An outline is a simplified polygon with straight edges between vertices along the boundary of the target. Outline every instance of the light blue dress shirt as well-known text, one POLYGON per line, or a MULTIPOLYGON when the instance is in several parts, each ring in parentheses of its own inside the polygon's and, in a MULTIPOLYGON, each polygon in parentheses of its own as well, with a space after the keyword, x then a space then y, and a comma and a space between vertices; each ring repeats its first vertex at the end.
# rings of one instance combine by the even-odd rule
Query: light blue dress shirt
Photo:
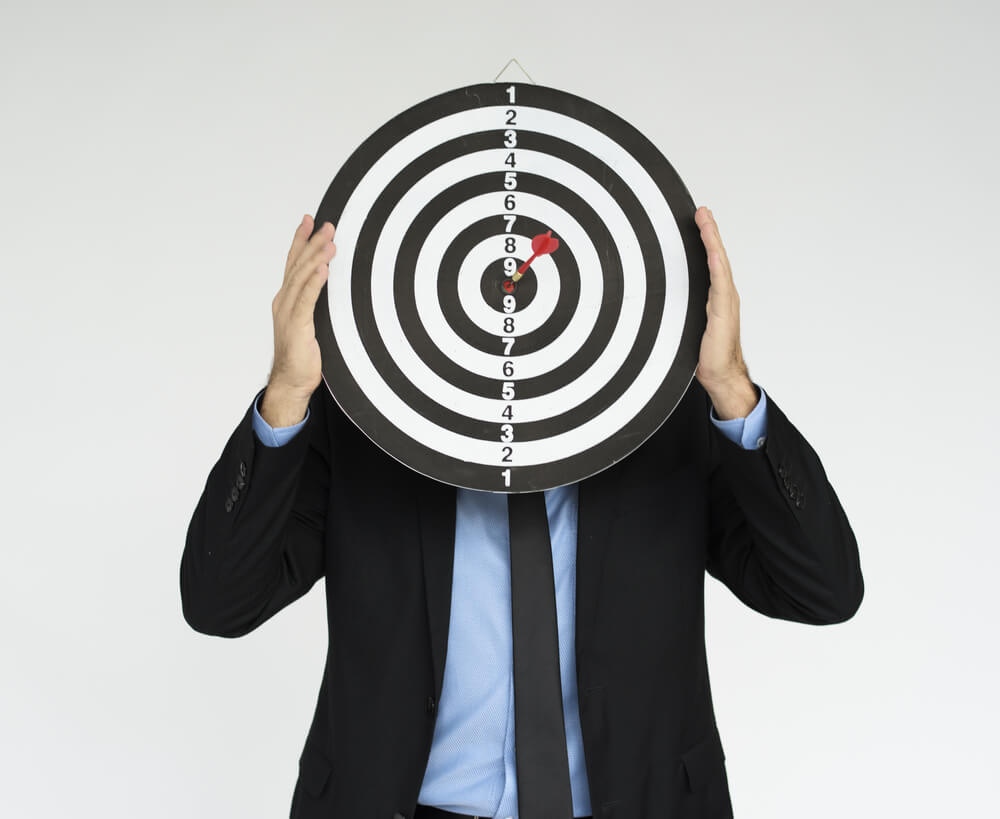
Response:
MULTIPOLYGON (((451 610, 443 684, 430 754, 417 803, 465 815, 503 819, 518 816, 514 743, 513 668, 509 552, 506 495, 458 488, 451 610)), ((575 659, 575 602, 578 486, 573 484, 544 491, 553 555, 561 681, 574 816, 591 816, 591 810, 579 714, 575 659)), ((766 436, 766 396, 760 387, 760 399, 748 417, 722 421, 710 410, 711 421, 731 440, 749 450, 763 446, 766 436)), ((280 446, 292 438, 310 417, 291 427, 271 428, 260 416, 255 401, 252 428, 265 446, 280 446)))

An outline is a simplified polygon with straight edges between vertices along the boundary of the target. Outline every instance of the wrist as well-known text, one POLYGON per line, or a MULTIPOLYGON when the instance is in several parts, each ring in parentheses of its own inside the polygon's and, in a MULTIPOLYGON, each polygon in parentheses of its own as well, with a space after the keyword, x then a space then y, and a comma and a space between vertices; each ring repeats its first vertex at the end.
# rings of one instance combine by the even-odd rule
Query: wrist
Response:
POLYGON ((273 428, 289 427, 299 423, 305 418, 309 403, 310 395, 303 395, 300 391, 292 390, 275 382, 268 384, 260 401, 259 412, 264 421, 273 428))
POLYGON ((731 420, 748 416, 760 399, 759 392, 747 374, 711 388, 706 388, 717 416, 721 420, 731 420))

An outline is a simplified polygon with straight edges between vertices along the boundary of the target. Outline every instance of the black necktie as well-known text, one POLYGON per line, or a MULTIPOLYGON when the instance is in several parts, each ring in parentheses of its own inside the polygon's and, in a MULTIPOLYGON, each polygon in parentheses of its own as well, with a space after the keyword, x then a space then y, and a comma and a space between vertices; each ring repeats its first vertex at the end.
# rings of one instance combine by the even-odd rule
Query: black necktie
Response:
POLYGON ((573 813, 560 677, 554 574, 544 493, 508 494, 510 545, 516 759, 519 819, 572 819, 573 813))

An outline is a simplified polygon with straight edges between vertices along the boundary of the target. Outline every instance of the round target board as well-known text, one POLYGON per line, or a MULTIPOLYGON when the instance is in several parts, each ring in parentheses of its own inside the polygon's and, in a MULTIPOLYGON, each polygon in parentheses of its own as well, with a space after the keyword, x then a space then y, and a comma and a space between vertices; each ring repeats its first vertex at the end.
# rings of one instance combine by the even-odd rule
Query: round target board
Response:
POLYGON ((382 126, 351 155, 330 185, 318 209, 314 225, 335 224, 337 251, 314 314, 326 386, 349 418, 382 450, 421 474, 459 487, 498 492, 538 491, 582 480, 625 458, 653 434, 677 405, 693 377, 704 327, 709 277, 691 196, 672 166, 650 141, 619 116, 579 96, 532 84, 490 83, 448 91, 411 107, 382 126))

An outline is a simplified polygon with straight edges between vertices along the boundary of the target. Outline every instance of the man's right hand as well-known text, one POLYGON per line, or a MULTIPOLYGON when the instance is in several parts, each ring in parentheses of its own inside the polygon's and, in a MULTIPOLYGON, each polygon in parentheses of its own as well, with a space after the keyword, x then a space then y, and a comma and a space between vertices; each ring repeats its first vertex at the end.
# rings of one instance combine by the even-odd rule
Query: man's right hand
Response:
POLYGON ((337 251, 333 242, 334 226, 327 222, 309 239, 313 226, 313 218, 307 213, 295 233, 287 258, 283 283, 272 302, 274 330, 274 360, 267 387, 260 406, 260 415, 272 427, 293 426, 305 417, 311 395, 321 381, 322 376, 320 348, 316 336, 313 316, 316 302, 329 273, 329 263, 337 251))

